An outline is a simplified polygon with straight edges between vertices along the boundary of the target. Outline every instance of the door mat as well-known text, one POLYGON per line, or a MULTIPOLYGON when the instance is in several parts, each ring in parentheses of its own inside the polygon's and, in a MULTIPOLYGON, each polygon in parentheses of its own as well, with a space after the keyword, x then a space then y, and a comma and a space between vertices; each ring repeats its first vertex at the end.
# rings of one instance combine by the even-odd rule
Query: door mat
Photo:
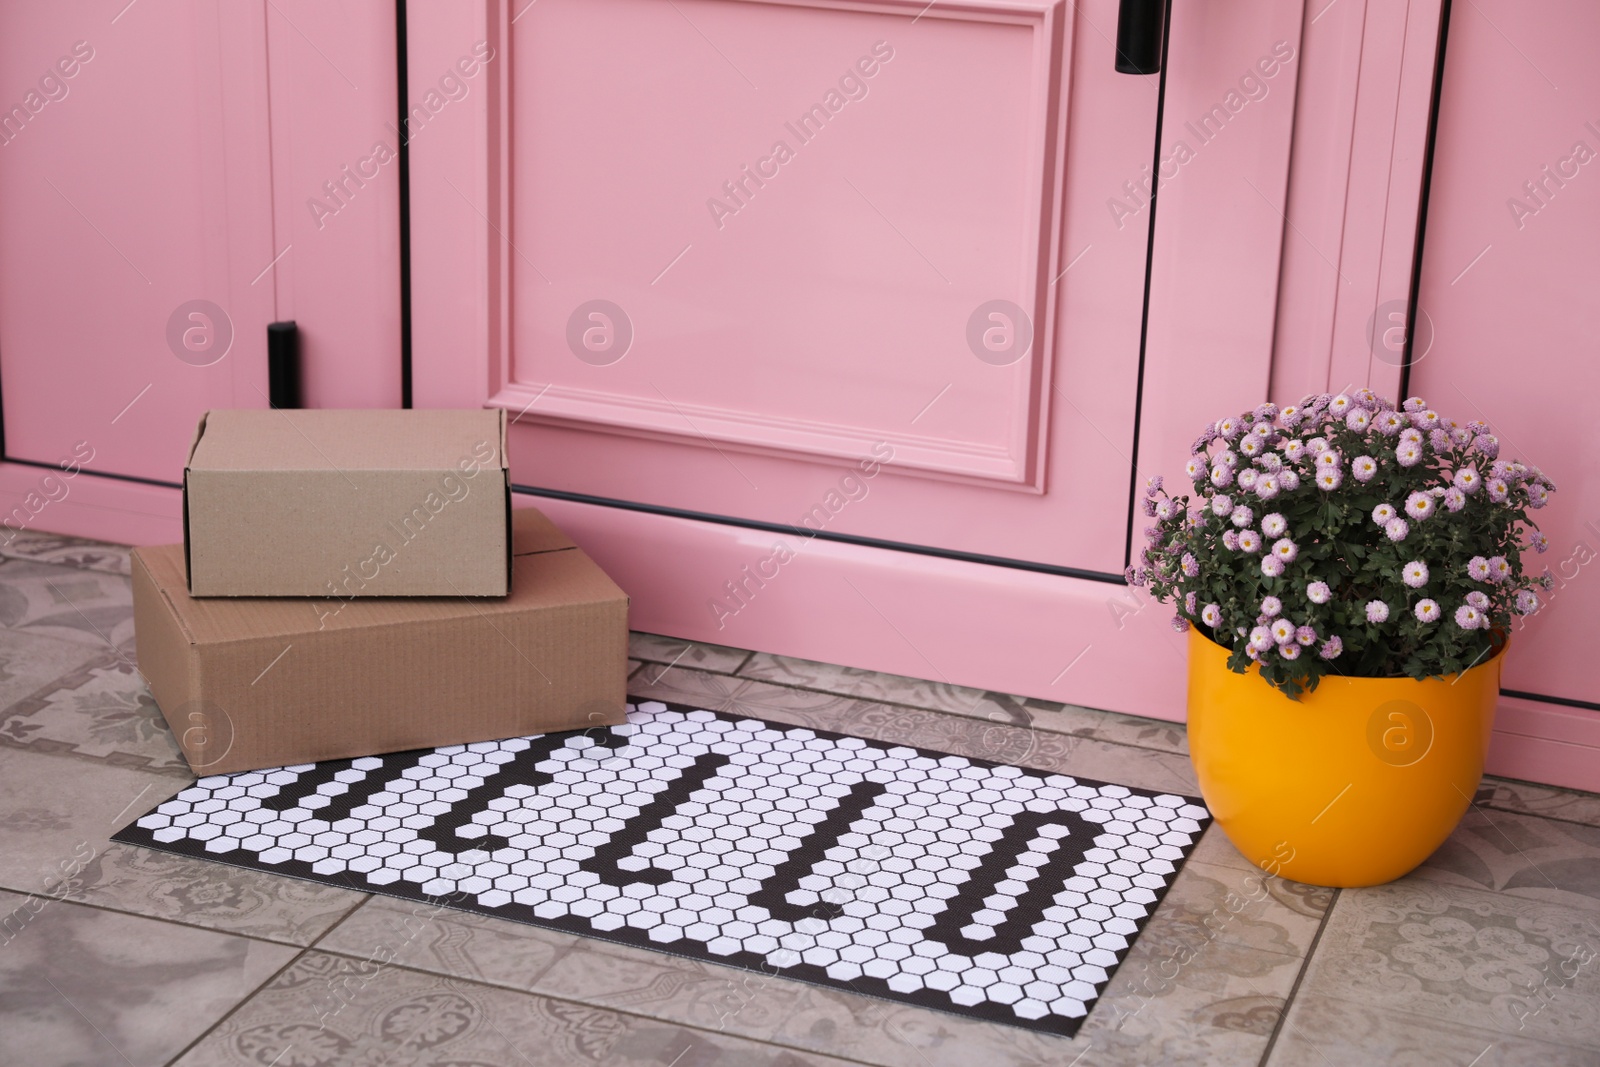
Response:
POLYGON ((203 778, 114 836, 120 842, 407 899, 438 900, 456 908, 1061 1035, 1073 1036, 1211 819, 1197 800, 656 701, 636 701, 625 725, 203 778))

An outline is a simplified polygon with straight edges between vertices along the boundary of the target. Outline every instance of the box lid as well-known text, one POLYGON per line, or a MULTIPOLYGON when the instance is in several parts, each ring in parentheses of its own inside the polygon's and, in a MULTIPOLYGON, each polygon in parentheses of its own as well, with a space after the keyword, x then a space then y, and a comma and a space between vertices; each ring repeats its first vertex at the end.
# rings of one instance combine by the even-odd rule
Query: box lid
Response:
POLYGON ((495 452, 485 467, 506 467, 502 410, 365 410, 275 409, 271 410, 213 410, 201 420, 186 468, 196 471, 270 470, 281 471, 452 470, 464 455, 481 454, 485 441, 495 452))

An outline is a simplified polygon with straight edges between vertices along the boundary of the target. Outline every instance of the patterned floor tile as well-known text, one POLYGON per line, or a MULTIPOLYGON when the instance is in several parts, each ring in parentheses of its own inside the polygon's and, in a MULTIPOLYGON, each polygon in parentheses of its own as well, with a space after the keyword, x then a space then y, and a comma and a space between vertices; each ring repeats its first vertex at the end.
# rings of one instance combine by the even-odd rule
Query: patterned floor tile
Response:
POLYGON ((0 887, 26 893, 73 900, 205 928, 307 945, 363 899, 364 894, 108 842, 109 835, 176 790, 172 779, 131 769, 90 764, 57 757, 0 749, 0 887))
POLYGON ((0 744, 26 744, 27 728, 13 725, 12 707, 17 702, 30 696, 47 684, 105 653, 78 642, 11 631, 0 636, 0 710, 0 744))
POLYGON ((1525 782, 1486 778, 1479 795, 1485 797, 1478 802, 1491 808, 1585 824, 1589 826, 1600 827, 1600 795, 1566 790, 1525 782))
POLYGON ((7 530, 0 538, 0 557, 10 558, 124 575, 130 574, 129 547, 28 529, 17 531, 7 530))
POLYGON ((619 1067, 706 1067, 737 1064, 741 1067, 825 1067, 841 1061, 756 1044, 747 1040, 608 1010, 400 968, 382 960, 358 959, 313 952, 304 955, 177 1062, 182 1067, 234 1064, 255 1067, 340 1067, 357 1064, 405 1064, 411 1067, 566 1067, 578 1063, 602 1063, 619 1067))
POLYGON ((628 652, 632 658, 658 665, 658 669, 649 672, 649 677, 655 679, 678 667, 686 667, 723 673, 734 673, 751 654, 745 650, 638 632, 631 632, 628 652))
MULTIPOLYGON (((1286 1034, 1304 1031, 1308 1047, 1317 1047, 1316 1033, 1338 1032, 1320 1014, 1331 997, 1370 1012, 1430 1020, 1430 1026, 1479 1035, 1464 1064, 1492 1042, 1529 1040, 1586 1052, 1590 1064, 1600 1057, 1600 923, 1593 912, 1414 878, 1384 886, 1339 893, 1287 1019, 1286 1034)), ((1359 1056, 1346 1055, 1331 1062, 1392 1062, 1398 1042, 1393 1026, 1372 1024, 1342 1035, 1340 1041, 1370 1041, 1359 1056)), ((1274 1052, 1273 1062, 1313 1062, 1292 1044, 1274 1052)))
POLYGON ((13 701, 0 716, 0 744, 114 765, 155 771, 185 782, 193 777, 164 718, 128 653, 103 648, 20 700, 13 701))
POLYGON ((1479 807, 1470 810, 1448 840, 1411 877, 1492 890, 1503 895, 1600 910, 1600 828, 1479 807))
POLYGON ((885 702, 959 713, 972 713, 985 696, 982 690, 861 669, 765 653, 755 653, 739 672, 741 677, 885 702))
POLYGON ((129 1064, 135 1067, 164 1064, 246 998, 293 958, 297 949, 47 899, 0 893, 5 942, 0 955, 0 1025, 7 1062, 34 1065, 67 1064, 129 1064))
POLYGON ((0 627, 66 639, 97 646, 116 648, 133 637, 131 586, 126 576, 15 559, 0 560, 0 627))
POLYGON ((757 652, 738 673, 740 677, 866 699, 881 703, 899 704, 977 718, 993 724, 1081 736, 1180 753, 1187 751, 1186 731, 1181 724, 1093 710, 1048 700, 1028 698, 757 652))
POLYGON ((1524 1037, 1451 1024, 1438 1019, 1325 996, 1313 999, 1298 997, 1289 1025, 1284 1025, 1265 1067, 1326 1067, 1349 1064, 1382 1064, 1388 1067, 1591 1067, 1598 1061, 1592 1051, 1551 1044, 1524 1037))

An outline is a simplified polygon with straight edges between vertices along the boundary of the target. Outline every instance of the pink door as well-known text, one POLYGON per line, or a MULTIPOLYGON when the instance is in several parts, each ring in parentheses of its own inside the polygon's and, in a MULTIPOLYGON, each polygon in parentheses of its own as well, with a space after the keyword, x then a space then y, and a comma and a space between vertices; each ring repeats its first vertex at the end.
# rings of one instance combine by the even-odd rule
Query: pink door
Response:
POLYGON ((129 4, 124 1, 0 5, 0 374, 4 411, 4 463, 0 463, 0 520, 8 527, 92 533, 118 540, 163 541, 182 536, 174 491, 199 414, 209 408, 267 406, 266 326, 277 319, 299 322, 307 402, 325 407, 400 404, 399 165, 371 165, 381 143, 391 161, 398 149, 394 9, 373 5, 348 11, 309 0, 129 4))
POLYGON ((1552 546, 1544 556, 1526 556, 1524 565, 1548 570, 1555 585, 1544 608, 1515 632, 1503 679, 1502 728, 1547 740, 1533 753, 1495 768, 1517 777, 1561 776, 1595 788, 1596 751, 1600 745, 1600 680, 1593 654, 1600 614, 1600 482, 1592 422, 1600 381, 1600 296, 1595 283, 1600 274, 1600 113, 1594 109, 1600 76, 1586 48, 1600 33, 1600 10, 1589 4, 1566 3, 1532 18, 1525 8, 1502 0, 1479 0, 1454 9, 1451 19, 1409 389, 1459 417, 1490 421, 1508 453, 1540 466, 1559 487, 1550 507, 1534 514, 1552 546))
MULTIPOLYGON (((633 595, 636 627, 971 684, 1175 716, 1181 648, 1124 585, 1135 469, 1176 469, 1209 403, 1266 392, 1282 218, 1300 30, 1299 5, 1265 1, 1176 18, 1169 94, 1218 144, 1169 128, 1155 157, 1159 80, 1114 72, 1115 0, 987 0, 973 4, 608 0, 504 4, 463 2, 411 6, 411 76, 472 70, 483 91, 459 105, 446 99, 413 146, 412 223, 416 403, 426 406, 500 405, 512 412, 514 480, 578 535, 633 595), (1222 375, 1159 390, 1139 421, 1153 165, 1177 196, 1237 214, 1167 242, 1223 241, 1208 271, 1222 288, 1195 290, 1188 276, 1149 279, 1173 303, 1232 304, 1201 311, 1203 344, 1225 351, 1222 375), (1163 657, 1156 682, 1121 675, 1141 647, 1163 657)), ((1165 318, 1149 328, 1164 353, 1195 342, 1165 318)))

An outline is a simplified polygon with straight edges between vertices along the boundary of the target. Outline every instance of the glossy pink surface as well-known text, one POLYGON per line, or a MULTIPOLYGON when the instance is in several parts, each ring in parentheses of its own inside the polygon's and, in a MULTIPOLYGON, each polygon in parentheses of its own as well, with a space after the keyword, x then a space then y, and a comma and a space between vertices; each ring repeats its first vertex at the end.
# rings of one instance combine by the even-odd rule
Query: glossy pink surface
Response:
MULTIPOLYGON (((1587 47, 1600 33, 1600 8, 1566 4, 1564 18, 1526 18, 1526 9, 1512 3, 1477 0, 1455 8, 1449 40, 1419 305, 1427 320, 1418 327, 1419 344, 1431 336, 1412 372, 1410 389, 1459 420, 1487 419, 1500 437, 1504 454, 1540 466, 1559 487, 1550 507, 1534 514, 1552 546, 1545 556, 1526 555, 1523 564, 1549 569, 1556 584, 1545 607, 1521 629, 1503 670, 1505 688, 1600 704, 1600 677, 1593 660, 1600 619, 1600 482, 1594 426, 1600 374, 1596 337, 1600 335, 1600 247, 1600 112, 1595 108, 1600 76, 1587 47)), ((1600 719, 1593 710, 1573 712, 1591 724, 1600 719)))
MULTIPOLYGON (((43 72, 82 38, 96 54, 0 153, 0 360, 8 457, 52 463, 92 448, 84 473, 46 487, 41 468, 0 462, 0 508, 30 507, 28 526, 138 542, 180 537, 175 490, 97 477, 96 470, 174 481, 196 416, 207 407, 265 404, 264 324, 292 316, 304 331, 308 402, 318 406, 393 406, 399 396, 397 140, 411 137, 414 376, 417 406, 509 408, 515 481, 549 489, 1108 573, 1123 567, 1130 478, 1177 471, 1199 426, 1219 412, 1353 384, 1395 391, 1400 357, 1382 310, 1410 286, 1440 0, 1345 0, 1311 10, 1289 0, 1174 5, 1143 383, 1138 375, 1158 80, 1112 73, 1116 1, 974 0, 964 3, 572 0, 434 0, 409 5, 410 129, 396 130, 393 8, 301 1, 122 8, 120 3, 0 8, 0 72, 43 72), (236 334, 226 358, 197 367, 174 356, 164 333, 174 307, 200 297, 225 307, 236 334), (980 304, 1001 298, 1024 308, 1035 337, 1024 358, 975 354, 966 331, 980 304), (829 114, 821 132, 789 130, 816 103, 829 114)), ((1455 5, 1420 299, 1435 333, 1411 385, 1453 415, 1494 420, 1509 451, 1543 464, 1561 487, 1547 527, 1559 589, 1511 653, 1507 687, 1573 700, 1600 701, 1583 656, 1600 611, 1591 584, 1600 510, 1573 399, 1595 391, 1595 212, 1583 166, 1536 202, 1520 190, 1585 142, 1600 150, 1581 105, 1598 86, 1582 55, 1594 15, 1532 16, 1502 0, 1455 5)), ((635 628, 1172 719, 1183 716, 1183 643, 1142 594, 1108 583, 547 498, 535 499, 631 592, 635 628)), ((1600 715, 1547 701, 1504 698, 1490 768, 1514 776, 1600 789, 1600 715)), ((20 101, 37 74, 0 82, 0 102, 20 101)))
POLYGON ((507 26, 470 5, 414 11, 413 66, 434 67, 488 39, 497 53, 484 77, 510 80, 503 105, 442 116, 440 138, 417 142, 413 237, 416 289, 431 295, 416 310, 418 404, 496 403, 513 411, 516 480, 536 486, 795 525, 834 493, 855 496, 827 513, 827 530, 1112 573, 1122 570, 1147 215, 1115 223, 1106 201, 1146 164, 1154 118, 1153 84, 1113 74, 1090 20, 1114 22, 1114 4, 1088 5, 1069 26, 1058 3, 986 3, 916 15, 920 5, 705 3, 673 10, 615 0, 588 6, 555 1, 507 26), (988 300, 1011 300, 1036 326, 1030 353, 1005 366, 983 360, 969 347, 968 320, 988 300), (633 333, 627 348, 581 359, 568 340, 569 323, 595 298, 618 305, 633 333), (781 140, 794 155, 731 216, 707 208, 723 183, 770 158, 781 140), (836 90, 857 94, 802 143, 797 118, 836 90), (489 299, 470 316, 455 313, 483 289, 464 291, 460 262, 476 262, 489 299), (863 461, 885 463, 866 496, 853 486, 863 461), (561 105, 555 84, 591 102, 584 110, 561 105), (738 76, 741 65, 761 74, 758 92, 738 76), (610 36, 611 18, 639 28, 610 36))

